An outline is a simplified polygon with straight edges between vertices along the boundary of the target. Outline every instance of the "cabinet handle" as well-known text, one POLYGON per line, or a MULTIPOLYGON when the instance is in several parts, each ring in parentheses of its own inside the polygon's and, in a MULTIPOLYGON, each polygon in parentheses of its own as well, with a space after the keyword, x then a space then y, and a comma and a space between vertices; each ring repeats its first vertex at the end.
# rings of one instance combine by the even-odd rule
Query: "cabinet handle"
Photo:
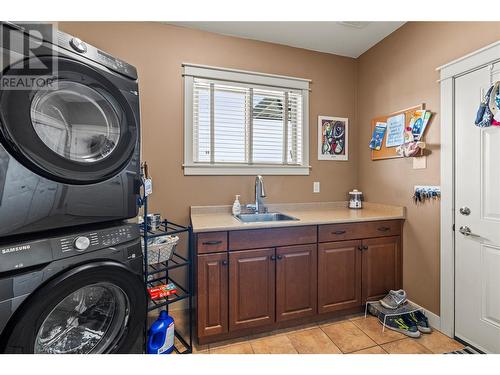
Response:
POLYGON ((346 232, 346 230, 340 230, 332 232, 332 234, 338 235, 345 234, 346 232))
POLYGON ((368 246, 362 246, 362 249, 366 251, 367 249, 368 251, 368 246))
POLYGON ((379 226, 378 231, 385 232, 390 230, 390 227, 380 227, 379 226))
POLYGON ((223 266, 224 266, 228 265, 228 261, 226 260, 224 260, 221 262, 223 266))
POLYGON ((271 255, 270 259, 273 261, 276 260, 276 256, 275 255, 271 255))
POLYGON ((360 245, 356 248, 358 248, 358 250, 362 251, 363 250, 363 246, 361 245, 360 245))
POLYGON ((277 255, 277 259, 280 260, 282 259, 282 255, 277 255))
POLYGON ((222 244, 222 241, 220 240, 212 240, 214 241, 210 241, 202 242, 203 245, 217 245, 222 244))

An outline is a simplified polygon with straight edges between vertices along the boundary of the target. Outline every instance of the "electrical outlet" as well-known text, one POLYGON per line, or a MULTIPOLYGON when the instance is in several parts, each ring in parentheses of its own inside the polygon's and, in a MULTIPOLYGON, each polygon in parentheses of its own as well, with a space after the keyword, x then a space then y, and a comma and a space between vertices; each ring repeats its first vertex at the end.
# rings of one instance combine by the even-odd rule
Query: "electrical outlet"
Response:
POLYGON ((413 157, 413 169, 426 169, 427 159, 427 157, 425 156, 421 156, 419 157, 413 157))
POLYGON ((313 185, 313 193, 319 193, 320 191, 320 182, 314 182, 313 185))

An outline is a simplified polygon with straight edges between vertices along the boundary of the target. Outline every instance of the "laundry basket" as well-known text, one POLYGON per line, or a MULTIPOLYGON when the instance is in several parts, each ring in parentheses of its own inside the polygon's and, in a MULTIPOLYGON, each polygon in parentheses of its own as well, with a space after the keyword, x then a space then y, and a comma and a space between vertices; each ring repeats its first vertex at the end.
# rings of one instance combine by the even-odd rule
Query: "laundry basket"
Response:
MULTIPOLYGON (((148 263, 149 265, 161 263, 170 260, 179 241, 179 236, 165 235, 148 240, 147 253, 148 263)), ((144 252, 144 243, 143 245, 143 254, 144 252)))

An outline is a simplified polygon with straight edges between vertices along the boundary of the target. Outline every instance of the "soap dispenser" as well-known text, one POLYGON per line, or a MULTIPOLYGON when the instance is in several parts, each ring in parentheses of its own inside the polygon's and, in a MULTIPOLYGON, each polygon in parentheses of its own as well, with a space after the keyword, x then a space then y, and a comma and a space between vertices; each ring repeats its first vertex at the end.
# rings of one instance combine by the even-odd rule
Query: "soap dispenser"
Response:
POLYGON ((232 212, 233 216, 236 216, 240 214, 241 212, 241 205, 239 199, 240 195, 236 195, 235 200, 232 207, 232 212))

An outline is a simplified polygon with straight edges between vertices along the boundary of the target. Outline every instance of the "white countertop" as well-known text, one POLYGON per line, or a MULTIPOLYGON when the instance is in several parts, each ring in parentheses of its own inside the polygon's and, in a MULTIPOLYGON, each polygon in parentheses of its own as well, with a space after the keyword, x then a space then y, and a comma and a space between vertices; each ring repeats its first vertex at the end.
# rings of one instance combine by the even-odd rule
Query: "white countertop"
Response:
POLYGON ((298 226, 371 221, 401 219, 405 219, 405 209, 404 207, 365 202, 362 209, 349 209, 346 202, 317 202, 309 203, 265 204, 270 212, 280 212, 294 217, 300 220, 291 221, 247 223, 243 223, 231 215, 231 210, 232 206, 191 206, 191 222, 194 232, 205 232, 264 228, 298 226))

